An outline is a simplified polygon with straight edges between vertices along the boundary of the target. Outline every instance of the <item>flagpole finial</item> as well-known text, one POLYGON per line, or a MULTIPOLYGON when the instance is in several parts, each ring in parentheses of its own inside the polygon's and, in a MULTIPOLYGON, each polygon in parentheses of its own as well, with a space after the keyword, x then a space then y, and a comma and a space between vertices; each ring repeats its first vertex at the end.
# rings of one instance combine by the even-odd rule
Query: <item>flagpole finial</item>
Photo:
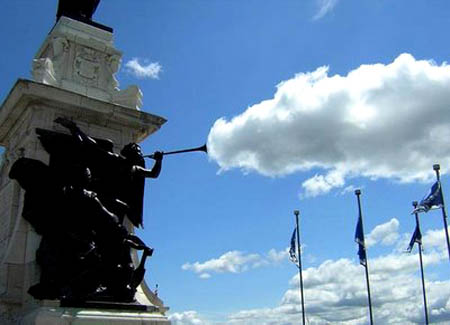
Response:
POLYGON ((417 208, 418 204, 418 202, 417 201, 413 201, 412 204, 414 208, 417 208))
POLYGON ((294 210, 294 215, 297 216, 299 215, 299 210, 294 210))
POLYGON ((356 189, 355 191, 355 195, 359 196, 360 194, 361 196, 361 190, 360 189, 356 189))
POLYGON ((434 172, 435 171, 439 171, 440 169, 440 165, 438 164, 434 164, 433 167, 434 172))

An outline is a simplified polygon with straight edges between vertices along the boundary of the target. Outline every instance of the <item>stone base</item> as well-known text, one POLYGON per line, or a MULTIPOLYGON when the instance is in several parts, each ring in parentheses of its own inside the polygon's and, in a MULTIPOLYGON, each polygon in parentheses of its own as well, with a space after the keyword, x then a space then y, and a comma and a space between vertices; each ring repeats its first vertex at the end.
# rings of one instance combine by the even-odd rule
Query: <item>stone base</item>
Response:
POLYGON ((40 307, 24 317, 19 325, 129 325, 170 325, 171 323, 167 317, 159 313, 145 312, 126 310, 110 310, 73 308, 53 307, 40 307))

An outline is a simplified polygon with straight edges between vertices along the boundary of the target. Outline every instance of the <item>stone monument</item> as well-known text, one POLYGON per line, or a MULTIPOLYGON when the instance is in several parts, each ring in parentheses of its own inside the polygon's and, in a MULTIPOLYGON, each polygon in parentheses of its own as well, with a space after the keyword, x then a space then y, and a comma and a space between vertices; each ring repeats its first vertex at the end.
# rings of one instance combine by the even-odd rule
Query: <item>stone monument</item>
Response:
MULTIPOLYGON (((50 156, 37 134, 49 133, 71 135, 63 121, 71 121, 79 127, 79 131, 101 141, 108 141, 114 147, 109 150, 117 152, 128 143, 141 141, 155 132, 166 122, 164 118, 141 111, 142 93, 136 85, 121 90, 115 76, 121 61, 122 54, 114 47, 112 29, 91 21, 91 17, 99 1, 77 1, 80 5, 66 5, 74 1, 59 1, 57 22, 43 43, 32 62, 32 80, 19 79, 11 90, 0 108, 0 145, 5 148, 0 167, 0 321, 1 325, 18 324, 26 325, 39 324, 47 325, 86 324, 129 324, 166 325, 170 323, 164 313, 168 310, 163 303, 148 287, 144 281, 138 286, 133 302, 81 302, 69 304, 57 299, 36 299, 27 291, 40 281, 41 269, 36 260, 36 252, 41 243, 41 235, 23 216, 25 191, 17 181, 8 177, 14 163, 22 158, 39 161, 47 165, 51 163, 50 156)), ((124 226, 132 236, 134 226, 128 219, 124 219, 124 226)), ((140 264, 135 250, 132 259, 136 267, 140 264)))

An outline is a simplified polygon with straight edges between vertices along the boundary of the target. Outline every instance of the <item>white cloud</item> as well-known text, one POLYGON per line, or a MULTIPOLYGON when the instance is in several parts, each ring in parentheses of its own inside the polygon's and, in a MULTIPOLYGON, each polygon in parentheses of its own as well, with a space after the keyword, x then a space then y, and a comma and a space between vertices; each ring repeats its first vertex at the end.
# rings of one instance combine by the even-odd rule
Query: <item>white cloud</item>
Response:
MULTIPOLYGON (((355 262, 347 259, 327 260, 317 267, 306 268, 303 273, 304 285, 305 308, 309 324, 321 324, 361 325, 368 323, 367 292, 364 268, 355 262)), ((369 260, 372 299, 374 312, 375 323, 388 325, 423 324, 423 309, 422 290, 418 270, 418 254, 402 254, 394 251, 390 254, 376 257, 369 260)), ((292 288, 286 291, 280 304, 276 307, 241 311, 229 316, 228 324, 243 325, 256 324, 260 325, 285 324, 296 324, 301 316, 300 301, 298 286, 298 275, 296 274, 290 281, 292 288)), ((450 323, 450 280, 438 281, 430 277, 427 281, 427 293, 429 309, 430 322, 445 324, 450 323)), ((444 253, 447 247, 429 244, 428 240, 443 239, 444 230, 427 232, 423 239, 427 241, 429 249, 424 254, 425 266, 444 264, 448 263, 448 258, 444 253)), ((375 230, 385 228, 394 229, 398 227, 394 219, 375 230)), ((402 238, 398 236, 396 240, 401 242, 402 238)))
POLYGON ((258 268, 263 266, 274 265, 288 259, 288 249, 281 251, 276 251, 275 249, 271 249, 264 257, 258 254, 246 254, 240 251, 231 251, 224 254, 218 258, 209 260, 202 263, 198 262, 192 263, 186 263, 182 266, 182 270, 191 271, 199 275, 200 278, 207 279, 211 277, 211 272, 218 273, 239 273, 247 271, 250 269, 258 268))
POLYGON ((327 14, 332 11, 337 4, 338 2, 338 0, 316 0, 318 5, 319 9, 317 13, 313 18, 315 20, 317 20, 324 17, 327 14))
MULTIPOLYGON (((328 260, 315 267, 306 268, 303 272, 305 305, 308 324, 315 325, 331 324, 350 325, 364 325, 368 323, 367 291, 364 268, 357 262, 356 251, 354 260, 345 259, 328 260)), ((406 254, 396 249, 394 245, 392 252, 386 255, 369 257, 370 280, 374 319, 376 324, 393 325, 424 324, 421 280, 418 270, 418 253, 406 254)), ((427 269, 432 266, 446 269, 448 258, 444 230, 429 230, 423 235, 425 272, 430 324, 450 324, 450 280, 438 280, 437 274, 427 274, 427 269)), ((228 319, 218 323, 233 325, 296 325, 301 317, 300 300, 298 286, 299 277, 296 273, 290 280, 290 286, 277 306, 258 309, 243 310, 228 315, 228 319)), ((394 218, 389 221, 376 227, 368 236, 372 238, 374 244, 395 244, 406 248, 409 234, 398 235, 399 222, 394 218), (392 237, 393 232, 397 235, 392 237)), ((225 254, 220 258, 234 260, 223 256, 235 255, 242 257, 256 256, 247 265, 248 269, 256 263, 272 261, 287 260, 287 250, 280 251, 270 250, 264 257, 254 254, 244 254, 236 251, 225 254)), ((197 313, 192 312, 176 314, 179 319, 199 319, 197 313)), ((199 323, 172 323, 176 325, 209 324, 204 319, 199 323)), ((207 271, 214 271, 211 266, 207 271)))
POLYGON ((425 235, 423 235, 422 241, 425 249, 434 248, 438 249, 443 252, 447 252, 446 240, 445 233, 443 230, 428 230, 425 235))
MULTIPOLYGON (((348 178, 363 176, 371 179, 388 178, 403 182, 430 181, 433 175, 432 165, 438 162, 443 166, 450 166, 450 144, 447 140, 450 136, 450 67, 445 63, 438 65, 431 61, 417 60, 409 54, 402 54, 390 64, 363 65, 344 76, 337 75, 329 76, 327 67, 322 67, 312 72, 298 74, 293 78, 279 84, 273 98, 254 105, 230 120, 223 118, 216 121, 208 136, 208 149, 210 157, 217 161, 222 171, 240 167, 244 172, 254 171, 271 177, 289 174, 299 171, 318 170, 316 175, 303 182, 304 196, 313 196, 326 193, 335 188, 343 188, 348 178)), ((449 171, 444 167, 441 172, 445 174, 449 171)))
POLYGON ((125 65, 126 71, 139 78, 159 79, 159 75, 162 71, 162 66, 157 62, 146 63, 142 64, 140 63, 138 58, 133 58, 132 60, 128 61, 125 65))
POLYGON ((396 218, 392 218, 389 222, 376 226, 370 233, 367 237, 365 241, 367 247, 373 246, 374 244, 379 243, 386 245, 390 245, 394 244, 397 240, 399 236, 398 231, 399 226, 399 222, 396 218))
POLYGON ((318 195, 327 193, 333 188, 338 187, 342 187, 345 183, 342 173, 334 171, 329 173, 325 176, 321 175, 317 175, 305 181, 302 186, 306 191, 305 197, 313 197, 318 195))
POLYGON ((267 258, 269 262, 274 263, 276 264, 288 259, 289 253, 288 254, 289 250, 287 247, 286 249, 281 251, 277 251, 274 249, 269 250, 269 251, 267 254, 267 258))
POLYGON ((212 276, 208 273, 201 273, 199 276, 199 278, 204 279, 208 279, 212 276))
POLYGON ((189 270, 199 274, 203 274, 208 272, 225 273, 223 272, 232 273, 239 273, 247 270, 251 265, 260 261, 260 256, 257 254, 245 254, 239 251, 231 251, 224 254, 216 259, 212 259, 202 263, 196 262, 192 264, 191 263, 187 263, 182 266, 182 270, 189 270))
POLYGON ((196 311, 187 311, 185 312, 172 314, 168 317, 172 324, 173 325, 204 325, 209 323, 204 320, 205 319, 201 319, 196 311))

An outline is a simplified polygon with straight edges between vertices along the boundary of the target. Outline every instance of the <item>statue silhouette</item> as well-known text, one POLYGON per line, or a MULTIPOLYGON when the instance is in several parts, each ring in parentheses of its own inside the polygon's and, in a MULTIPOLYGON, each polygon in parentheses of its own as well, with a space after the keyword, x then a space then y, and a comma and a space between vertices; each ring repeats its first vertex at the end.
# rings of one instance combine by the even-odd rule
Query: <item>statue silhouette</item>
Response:
POLYGON ((78 20, 91 20, 94 13, 99 4, 100 0, 59 0, 58 8, 57 13, 57 20, 59 20, 61 16, 66 16, 78 20))
MULTIPOLYGON (((126 203, 116 198, 121 197, 120 191, 114 194, 125 183, 120 183, 113 188, 110 194, 99 193, 95 190, 104 190, 107 185, 100 180, 93 182, 94 177, 105 176, 112 180, 121 175, 123 179, 132 178, 142 179, 149 174, 155 176, 159 173, 161 165, 153 172, 135 164, 135 160, 117 155, 112 152, 112 142, 105 140, 95 140, 84 134, 81 135, 87 143, 77 136, 38 129, 39 140, 50 155, 50 165, 37 160, 26 158, 19 158, 10 169, 9 177, 16 180, 25 191, 22 215, 43 238, 36 253, 36 260, 41 269, 40 282, 30 288, 28 292, 36 299, 59 299, 67 302, 94 301, 133 302, 137 287, 143 279, 145 271, 144 265, 147 258, 152 255, 153 249, 147 246, 135 235, 127 231, 123 224, 123 218, 133 213, 128 204, 135 205, 134 200, 126 203), (135 268, 131 258, 131 249, 142 250, 143 254, 140 265, 135 268), (91 172, 89 163, 97 173, 102 166, 98 162, 112 164, 106 168, 107 174, 96 175, 91 172), (110 156, 115 158, 103 159, 102 155, 110 156), (93 152, 96 156, 90 157, 93 152), (96 158, 101 158, 97 163, 96 158)), ((139 152, 135 146, 127 146, 125 155, 133 153, 139 156, 139 152)), ((76 127, 75 123, 65 120, 58 122, 76 127)), ((134 221, 138 224, 143 223, 141 219, 134 221)))

